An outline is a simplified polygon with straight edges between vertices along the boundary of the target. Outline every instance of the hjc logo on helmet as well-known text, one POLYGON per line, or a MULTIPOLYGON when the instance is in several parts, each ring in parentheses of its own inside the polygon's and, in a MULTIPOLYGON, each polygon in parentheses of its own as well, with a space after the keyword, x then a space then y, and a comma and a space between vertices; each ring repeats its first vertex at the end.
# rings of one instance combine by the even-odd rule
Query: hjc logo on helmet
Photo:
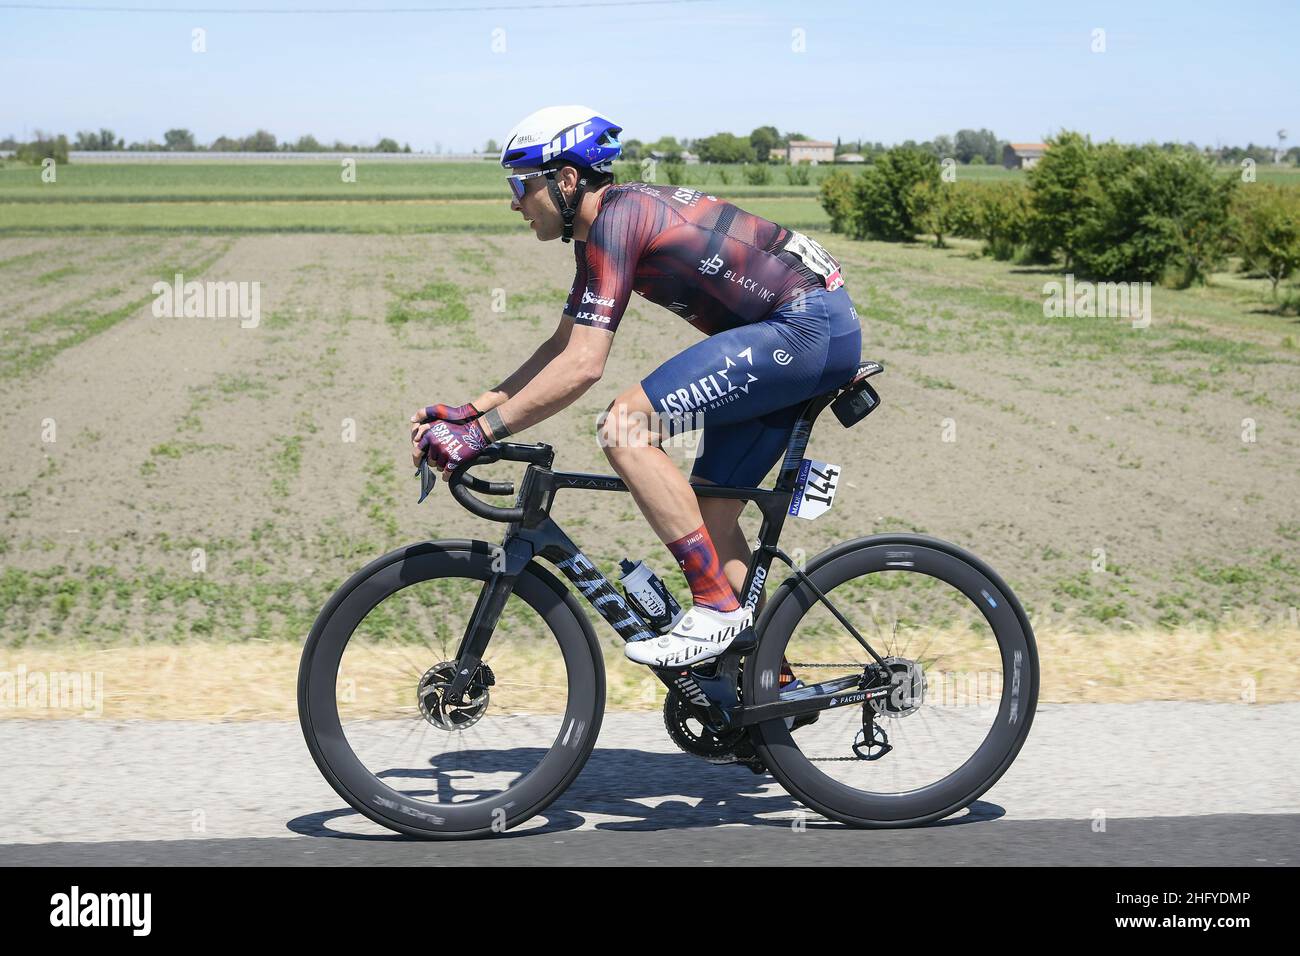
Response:
POLYGON ((569 129, 542 148, 542 162, 548 161, 556 156, 564 150, 570 150, 591 136, 591 121, 587 121, 579 126, 569 129))

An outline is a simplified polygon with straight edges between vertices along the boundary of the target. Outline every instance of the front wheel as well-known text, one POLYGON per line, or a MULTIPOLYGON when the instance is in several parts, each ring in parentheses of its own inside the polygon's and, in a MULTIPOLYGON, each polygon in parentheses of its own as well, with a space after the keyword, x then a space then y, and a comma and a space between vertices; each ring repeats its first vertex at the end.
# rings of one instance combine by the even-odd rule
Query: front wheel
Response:
POLYGON ((970 805, 1005 773, 1027 737, 1036 706, 1039 678, 1036 646, 1027 617, 1007 585, 981 560, 946 542, 915 535, 884 535, 848 541, 814 558, 805 572, 885 662, 882 667, 807 585, 791 576, 773 596, 758 623, 759 645, 745 665, 745 699, 759 705, 821 692, 819 685, 841 691, 855 703, 822 711, 812 721, 769 720, 750 730, 757 751, 775 777, 799 800, 828 818, 859 827, 906 827, 935 821, 970 805), (888 696, 854 697, 860 688, 892 687, 888 696))
POLYGON ((377 559, 343 585, 322 610, 303 649, 298 688, 300 719, 310 752, 328 783, 355 809, 388 829, 425 838, 464 838, 505 831, 539 813, 569 786, 588 758, 600 727, 604 702, 603 663, 595 635, 573 597, 553 575, 531 562, 519 575, 476 674, 462 699, 453 700, 442 692, 454 677, 459 643, 485 583, 494 577, 493 548, 484 542, 444 541, 415 545, 377 559))

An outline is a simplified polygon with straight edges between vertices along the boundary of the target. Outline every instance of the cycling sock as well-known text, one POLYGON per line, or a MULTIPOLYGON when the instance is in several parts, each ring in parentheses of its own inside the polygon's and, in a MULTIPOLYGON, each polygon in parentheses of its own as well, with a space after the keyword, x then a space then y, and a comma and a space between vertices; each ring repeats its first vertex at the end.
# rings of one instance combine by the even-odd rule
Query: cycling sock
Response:
POLYGON ((693 600, 696 605, 722 612, 734 611, 741 607, 722 569, 720 560, 705 524, 694 531, 666 545, 677 560, 691 589, 693 600))

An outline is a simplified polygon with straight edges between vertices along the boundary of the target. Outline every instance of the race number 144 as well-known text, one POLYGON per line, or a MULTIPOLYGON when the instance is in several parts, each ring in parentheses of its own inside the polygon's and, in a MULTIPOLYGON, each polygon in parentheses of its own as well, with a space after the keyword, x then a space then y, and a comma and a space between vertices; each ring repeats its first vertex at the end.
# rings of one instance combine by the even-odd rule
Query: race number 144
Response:
POLYGON ((790 515, 812 520, 829 510, 832 504, 841 470, 840 466, 805 458, 801 464, 799 476, 789 510, 790 515))

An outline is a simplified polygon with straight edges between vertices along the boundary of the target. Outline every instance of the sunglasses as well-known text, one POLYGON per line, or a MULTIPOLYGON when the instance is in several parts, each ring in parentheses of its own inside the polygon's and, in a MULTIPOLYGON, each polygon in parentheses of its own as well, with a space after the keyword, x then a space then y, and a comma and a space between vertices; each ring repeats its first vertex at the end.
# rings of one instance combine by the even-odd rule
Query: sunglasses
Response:
POLYGON ((521 200, 525 193, 526 188, 525 184, 527 180, 543 176, 552 176, 555 170, 541 170, 522 174, 514 174, 506 177, 515 200, 521 200))

